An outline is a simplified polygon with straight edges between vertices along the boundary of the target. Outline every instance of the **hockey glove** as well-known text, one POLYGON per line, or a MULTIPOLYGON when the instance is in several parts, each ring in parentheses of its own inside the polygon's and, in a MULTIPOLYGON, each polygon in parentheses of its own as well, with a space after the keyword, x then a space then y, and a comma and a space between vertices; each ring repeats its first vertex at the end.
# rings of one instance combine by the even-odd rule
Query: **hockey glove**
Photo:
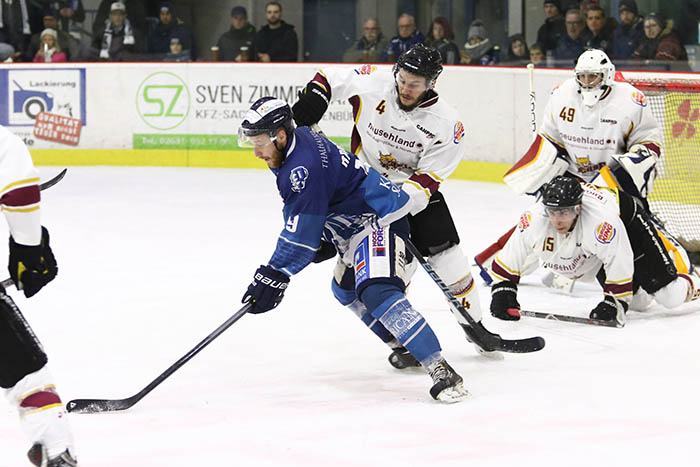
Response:
POLYGON ((328 242, 322 240, 320 244, 312 261, 314 263, 319 263, 324 261, 335 257, 337 253, 334 243, 328 242))
POLYGON ((503 281, 494 285, 491 292, 492 296, 490 307, 491 314, 498 319, 515 321, 520 319, 520 306, 517 300, 517 285, 511 281, 503 281))
POLYGON ((43 287, 48 283, 55 278, 58 270, 56 261, 49 244, 49 234, 46 228, 42 226, 42 233, 41 244, 34 246, 27 246, 16 243, 10 235, 9 244, 9 263, 8 267, 10 275, 18 290, 23 290, 25 296, 28 298, 34 295, 43 287))
POLYGON ((299 126, 309 126, 318 122, 322 117, 329 105, 329 100, 324 89, 317 83, 310 81, 304 91, 300 91, 298 95, 299 99, 292 107, 294 121, 299 126))
POLYGON ((269 266, 265 265, 258 268, 254 275, 254 279, 249 286, 242 300, 243 303, 250 301, 253 306, 249 312, 255 314, 266 312, 278 306, 282 300, 289 283, 290 279, 287 275, 269 266))
POLYGON ((598 304, 590 313, 589 318, 607 321, 616 321, 622 325, 625 321, 625 314, 628 308, 628 304, 616 299, 611 295, 606 294, 603 301, 598 304))

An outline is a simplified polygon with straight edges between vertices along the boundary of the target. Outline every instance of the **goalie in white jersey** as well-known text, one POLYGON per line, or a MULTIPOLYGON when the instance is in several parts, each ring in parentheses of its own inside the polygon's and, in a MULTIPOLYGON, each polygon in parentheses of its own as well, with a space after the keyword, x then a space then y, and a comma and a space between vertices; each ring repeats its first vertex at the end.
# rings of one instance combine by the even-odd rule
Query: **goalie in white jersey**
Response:
MULTIPOLYGON (((353 109, 354 123, 351 138, 351 150, 360 159, 401 187, 411 198, 413 206, 409 217, 412 240, 431 265, 480 326, 481 312, 479 300, 467 259, 459 246, 459 237, 439 186, 457 167, 463 155, 465 129, 455 110, 440 98, 433 88, 443 68, 438 50, 420 44, 413 47, 401 55, 393 69, 380 69, 372 65, 364 65, 359 68, 343 67, 330 67, 320 70, 308 84, 293 108, 294 118, 298 125, 305 126, 317 123, 325 112, 331 99, 348 100, 353 109)), ((339 261, 336 271, 334 286, 340 290, 352 290, 352 271, 339 261)), ((397 348, 389 358, 395 367, 402 368, 416 363, 403 348, 397 348)), ((467 335, 472 331, 465 319, 452 310, 467 335)))
POLYGON ((669 309, 700 297, 700 279, 689 263, 684 250, 678 245, 664 243, 641 204, 625 193, 615 189, 599 188, 573 178, 558 176, 543 188, 542 201, 532 206, 521 215, 517 228, 492 264, 493 275, 500 281, 492 287, 491 313, 496 317, 506 320, 516 320, 520 318, 517 297, 517 287, 526 258, 532 254, 537 255, 545 267, 571 279, 598 279, 603 289, 604 298, 590 313, 590 318, 624 322, 626 312, 632 301, 632 310, 641 311, 651 303, 651 297, 669 309))

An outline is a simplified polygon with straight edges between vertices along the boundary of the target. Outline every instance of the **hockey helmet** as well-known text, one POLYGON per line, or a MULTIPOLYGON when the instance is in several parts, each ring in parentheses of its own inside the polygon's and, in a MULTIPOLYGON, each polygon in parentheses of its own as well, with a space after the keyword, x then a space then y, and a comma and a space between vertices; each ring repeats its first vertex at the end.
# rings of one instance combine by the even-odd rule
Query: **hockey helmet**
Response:
POLYGON ((288 104, 282 99, 267 96, 257 100, 246 113, 238 131, 238 145, 241 147, 252 147, 265 145, 275 141, 278 128, 284 128, 288 141, 295 128, 292 111, 288 104), (261 138, 253 139, 253 136, 267 135, 269 139, 261 138))
POLYGON ((614 83, 615 67, 605 52, 597 49, 585 50, 579 57, 574 70, 577 84, 585 106, 590 107, 594 106, 599 100, 607 89, 614 83))
POLYGON ((542 200, 545 207, 554 209, 571 208, 582 204, 583 190, 578 179, 564 176, 557 176, 544 186, 542 200))
POLYGON ((429 88, 433 86, 435 81, 443 70, 441 56, 438 50, 421 44, 416 44, 405 52, 400 55, 394 67, 394 76, 398 73, 399 69, 403 69, 413 74, 427 78, 429 88))

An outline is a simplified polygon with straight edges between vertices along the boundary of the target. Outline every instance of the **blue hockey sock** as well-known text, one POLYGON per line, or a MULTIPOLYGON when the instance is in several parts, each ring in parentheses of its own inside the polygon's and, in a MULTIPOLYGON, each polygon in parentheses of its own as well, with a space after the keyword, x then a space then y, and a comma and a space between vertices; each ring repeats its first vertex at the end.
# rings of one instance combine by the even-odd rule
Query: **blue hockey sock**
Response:
POLYGON ((363 303, 358 299, 354 290, 350 290, 342 289, 334 279, 332 282, 332 290, 335 297, 340 303, 349 308, 361 319, 363 323, 385 343, 388 343, 395 338, 378 320, 374 318, 363 303))

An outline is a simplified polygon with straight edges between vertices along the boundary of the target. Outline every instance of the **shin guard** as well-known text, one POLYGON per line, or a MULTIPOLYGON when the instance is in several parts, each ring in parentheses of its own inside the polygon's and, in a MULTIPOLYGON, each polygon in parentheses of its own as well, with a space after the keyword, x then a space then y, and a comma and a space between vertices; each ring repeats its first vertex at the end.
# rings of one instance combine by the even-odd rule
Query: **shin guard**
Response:
MULTIPOLYGON (((461 303, 476 323, 482 319, 482 314, 479 296, 470 269, 468 260, 458 245, 455 245, 427 259, 433 269, 448 286, 451 292, 461 303)), ((461 316, 456 315, 458 320, 462 324, 467 324, 461 316)))

